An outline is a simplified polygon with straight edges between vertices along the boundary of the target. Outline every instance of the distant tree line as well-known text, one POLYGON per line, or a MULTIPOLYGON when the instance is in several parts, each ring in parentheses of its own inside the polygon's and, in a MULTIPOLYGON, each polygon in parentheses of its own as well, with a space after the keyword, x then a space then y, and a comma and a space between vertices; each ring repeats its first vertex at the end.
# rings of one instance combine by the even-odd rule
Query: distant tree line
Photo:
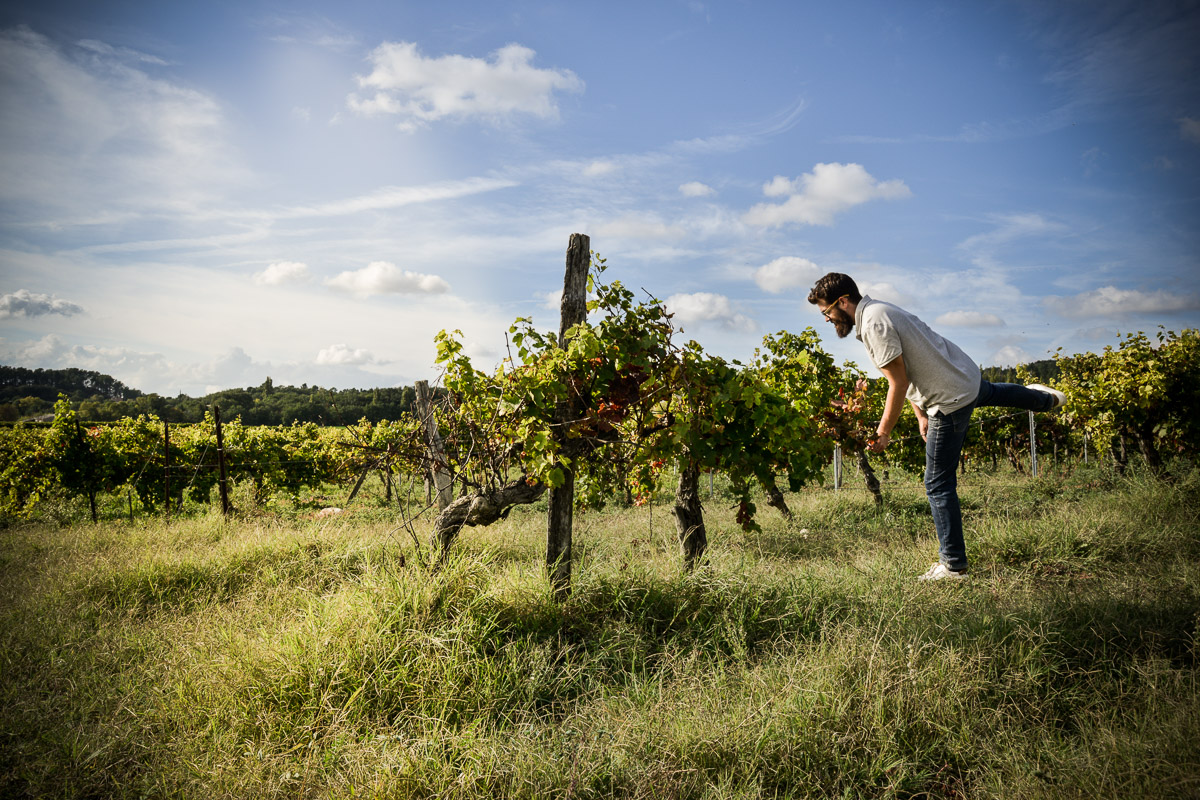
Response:
POLYGON ((410 410, 416 394, 412 387, 337 390, 311 386, 276 386, 269 377, 260 386, 224 390, 196 398, 181 394, 173 398, 143 393, 101 373, 77 369, 34 369, 0 366, 0 421, 12 422, 52 415, 55 401, 61 393, 71 400, 80 420, 97 422, 110 421, 147 414, 172 422, 199 422, 214 403, 220 406, 222 418, 230 420, 239 417, 245 425, 289 425, 295 422, 312 422, 323 425, 353 424, 364 418, 374 422, 396 418, 410 410))
MULTIPOLYGON (((1056 380, 1059 376, 1059 369, 1058 362, 1053 359, 1038 360, 1023 366, 1032 374, 1038 383, 1049 384, 1056 380)), ((1011 367, 1005 368, 997 367, 982 368, 982 375, 985 380, 994 383, 1025 383, 1017 377, 1017 367, 1011 367)))

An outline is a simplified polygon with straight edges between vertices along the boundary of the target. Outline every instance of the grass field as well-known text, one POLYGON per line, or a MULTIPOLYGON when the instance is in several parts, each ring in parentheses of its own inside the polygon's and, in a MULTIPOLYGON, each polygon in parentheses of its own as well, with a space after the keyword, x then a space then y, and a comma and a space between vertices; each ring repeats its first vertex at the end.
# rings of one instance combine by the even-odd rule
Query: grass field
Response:
POLYGON ((708 566, 683 574, 668 505, 587 513, 576 518, 576 572, 570 601, 554 604, 543 577, 544 514, 520 508, 500 525, 464 533, 447 568, 431 573, 388 511, 367 505, 333 518, 283 512, 227 522, 213 513, 178 520, 24 525, 0 530, 0 797, 127 798, 571 797, 718 798, 812 797, 1131 798, 1200 796, 1200 707, 1195 636, 1200 609, 1200 470, 1180 467, 1170 482, 1091 470, 1030 480, 1011 474, 967 477, 962 490, 973 575, 965 582, 921 584, 914 580, 936 556, 932 521, 918 485, 885 484, 889 508, 878 514, 862 491, 813 491, 787 496, 798 518, 789 526, 761 503, 762 532, 742 532, 721 494, 705 503, 711 546, 708 566))

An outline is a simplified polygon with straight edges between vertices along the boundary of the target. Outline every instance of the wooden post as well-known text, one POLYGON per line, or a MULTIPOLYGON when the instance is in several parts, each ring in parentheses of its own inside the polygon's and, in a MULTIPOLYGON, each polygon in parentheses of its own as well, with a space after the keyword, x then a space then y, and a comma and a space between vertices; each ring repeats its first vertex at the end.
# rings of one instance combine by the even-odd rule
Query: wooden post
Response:
POLYGON ((76 437, 84 454, 85 464, 85 481, 93 523, 98 523, 98 517, 96 503, 96 489, 94 463, 94 455, 88 442, 83 433, 77 418, 75 424, 76 437))
POLYGON ((444 510, 454 499, 454 495, 451 477, 445 467, 446 461, 442 440, 432 408, 432 397, 427 380, 415 382, 416 402, 419 418, 423 426, 426 443, 430 457, 432 478, 437 489, 439 511, 444 510))
POLYGON ((214 403, 213 407, 217 445, 217 454, 219 474, 219 480, 218 484, 223 514, 226 518, 230 516, 232 509, 229 499, 226 458, 221 420, 218 406, 214 403))
MULTIPOLYGON (((555 464, 564 477, 562 485, 549 488, 548 503, 546 564, 554 595, 560 601, 569 596, 572 561, 572 535, 574 492, 574 453, 569 452, 568 441, 562 428, 557 426, 555 436, 564 459, 555 464)), ((558 342, 560 347, 566 346, 565 337, 568 329, 586 320, 586 293, 587 277, 590 266, 590 239, 585 234, 571 234, 567 250, 558 342)), ((569 400, 558 405, 555 414, 555 422, 561 425, 571 418, 573 403, 569 400)))
POLYGON ((678 537, 682 550, 686 571, 692 571, 702 558, 707 546, 707 539, 699 488, 699 467, 689 457, 679 475, 674 510, 678 537))
POLYGON ((1036 430, 1035 415, 1033 411, 1029 411, 1030 446, 1031 462, 1031 477, 1037 478, 1038 474, 1038 467, 1036 437, 1036 430))
POLYGON ((833 461, 834 481, 834 490, 839 492, 842 482, 842 452, 840 444, 835 444, 833 461))
POLYGON ((165 494, 165 505, 166 517, 169 521, 171 514, 170 464, 169 443, 169 422, 164 419, 164 472, 165 494))

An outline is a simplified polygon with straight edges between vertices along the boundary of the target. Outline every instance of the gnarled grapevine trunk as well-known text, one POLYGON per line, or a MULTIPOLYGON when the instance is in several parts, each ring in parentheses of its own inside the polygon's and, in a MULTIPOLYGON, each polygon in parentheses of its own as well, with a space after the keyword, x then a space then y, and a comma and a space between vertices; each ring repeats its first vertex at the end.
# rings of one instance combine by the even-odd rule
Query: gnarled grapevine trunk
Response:
POLYGON ((857 452, 858 464, 864 478, 868 489, 872 494, 877 509, 883 508, 883 500, 880 483, 867 457, 865 450, 860 450, 857 452))
POLYGON ((681 464, 674 508, 675 520, 686 568, 691 571, 704 554, 707 544, 707 539, 699 488, 699 467, 692 461, 686 460, 681 464))
POLYGON ((768 505, 777 509, 788 522, 793 521, 794 516, 787 504, 783 495, 773 478, 762 482, 763 487, 766 492, 768 505))
POLYGON ((488 525, 506 516, 514 505, 534 503, 546 492, 546 485, 540 482, 529 483, 522 477, 492 491, 466 495, 456 498, 440 512, 434 523, 433 544, 439 551, 439 560, 444 562, 454 538, 464 526, 488 525))
POLYGON ((1154 433, 1146 427, 1138 427, 1133 429, 1133 437, 1138 446, 1138 448, 1151 472, 1155 475, 1162 475, 1162 460, 1154 440, 1154 433))

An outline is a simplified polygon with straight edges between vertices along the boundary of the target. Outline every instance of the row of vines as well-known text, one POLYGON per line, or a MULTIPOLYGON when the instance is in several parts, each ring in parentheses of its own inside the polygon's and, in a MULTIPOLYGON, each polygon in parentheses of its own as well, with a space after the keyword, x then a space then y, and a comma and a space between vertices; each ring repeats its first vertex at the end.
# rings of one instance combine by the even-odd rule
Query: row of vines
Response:
MULTIPOLYGON (((220 474, 217 427, 211 410, 201 424, 166 424, 156 417, 145 415, 112 423, 82 425, 71 403, 63 397, 56 403, 54 421, 48 428, 19 425, 0 431, 0 513, 5 518, 31 518, 45 502, 57 497, 87 496, 94 516, 97 497, 122 500, 144 512, 183 508, 184 498, 201 505, 215 501, 220 474)), ((247 486, 248 502, 260 507, 275 497, 298 501, 302 492, 353 479, 376 467, 389 487, 392 475, 389 454, 397 454, 414 440, 410 421, 372 423, 364 420, 352 427, 323 428, 311 423, 277 426, 246 426, 236 420, 221 425, 227 481, 247 486)))
MULTIPOLYGON (((592 256, 587 273, 587 318, 553 335, 520 318, 509 330, 509 354, 495 369, 481 370, 467 357, 458 332, 442 332, 436 340, 442 390, 423 420, 412 417, 335 429, 314 426, 255 427, 226 422, 224 444, 231 481, 251 482, 256 500, 332 483, 349 484, 376 468, 389 486, 392 474, 425 475, 432 469, 454 488, 435 519, 435 539, 446 549, 463 525, 486 524, 560 486, 574 485, 574 505, 593 508, 615 500, 638 503, 675 481, 675 514, 688 563, 704 552, 705 536, 698 484, 701 473, 723 473, 735 491, 739 523, 753 528, 758 497, 790 517, 782 485, 793 491, 824 479, 836 446, 858 465, 877 501, 882 502, 876 471, 899 468, 920 474, 925 450, 913 416, 905 413, 884 454, 868 451, 887 390, 883 379, 869 380, 854 364, 836 365, 813 329, 769 335, 745 364, 709 355, 695 341, 678 342, 679 331, 666 307, 652 296, 641 300, 619 281, 605 282, 605 260, 592 256)), ((1056 355, 1066 409, 1037 417, 1037 448, 1080 460, 1087 453, 1122 465, 1136 451, 1156 471, 1173 455, 1194 456, 1200 446, 1200 333, 1191 329, 1149 337, 1139 332, 1098 354, 1056 355)), ((8 518, 31 516, 44 499, 57 494, 118 495, 152 510, 170 497, 210 503, 218 481, 214 422, 173 426, 165 448, 162 422, 150 416, 84 428, 63 399, 49 430, 16 426, 0 434, 0 514, 8 518)), ((1009 463, 1021 470, 1030 445, 1029 416, 1002 409, 979 409, 964 452, 964 468, 1009 463)))

